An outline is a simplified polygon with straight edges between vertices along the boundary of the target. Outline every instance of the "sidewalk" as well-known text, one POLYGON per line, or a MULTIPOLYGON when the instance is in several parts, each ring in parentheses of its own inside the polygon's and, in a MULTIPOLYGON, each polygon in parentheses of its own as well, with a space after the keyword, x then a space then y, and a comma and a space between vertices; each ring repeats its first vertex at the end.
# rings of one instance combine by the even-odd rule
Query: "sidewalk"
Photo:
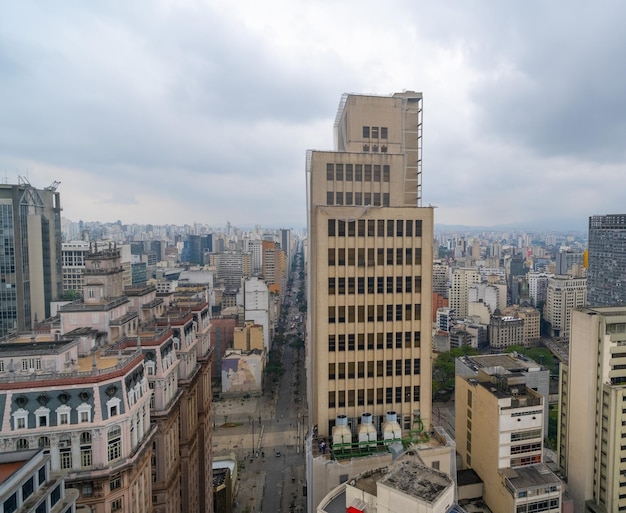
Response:
MULTIPOLYGON (((246 399, 240 398, 230 398, 212 403, 215 428, 213 432, 213 452, 215 456, 232 454, 238 462, 238 478, 233 499, 233 513, 260 513, 266 479, 265 464, 265 458, 259 457, 250 457, 253 453, 252 440, 252 422, 254 425, 255 443, 258 443, 260 431, 259 422, 259 416, 263 423, 273 418, 274 409, 273 400, 269 398, 252 396, 246 399)), ((270 453, 267 457, 273 457, 270 453)))

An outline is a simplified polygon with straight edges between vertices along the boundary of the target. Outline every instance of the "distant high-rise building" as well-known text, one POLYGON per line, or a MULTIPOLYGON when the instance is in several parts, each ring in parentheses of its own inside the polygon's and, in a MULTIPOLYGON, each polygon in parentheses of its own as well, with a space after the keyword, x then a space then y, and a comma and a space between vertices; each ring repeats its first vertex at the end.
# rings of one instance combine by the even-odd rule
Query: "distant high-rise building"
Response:
POLYGON ((555 264, 556 264, 556 274, 561 275, 575 275, 572 271, 574 266, 582 267, 583 259, 583 251, 563 250, 558 253, 555 264))
POLYGON ((607 306, 620 305, 626 303, 626 214, 606 215, 591 216, 589 220, 589 240, 588 269, 587 274, 588 282, 587 305, 592 306, 607 306))
POLYGON ((242 278, 249 274, 249 254, 244 253, 237 251, 226 251, 228 252, 218 253, 213 255, 217 270, 218 278, 223 281, 226 290, 233 291, 237 291, 241 288, 242 278))
POLYGON ((573 311, 568 363, 560 366, 561 377, 558 430, 559 450, 559 465, 567 479, 569 493, 574 503, 574 511, 617 513, 626 509, 626 445, 624 441, 626 417, 624 404, 626 399, 626 370, 623 363, 626 359, 626 306, 583 308, 573 311))
POLYGON ((291 271, 291 265, 293 256, 292 247, 292 235, 291 230, 287 229, 280 229, 280 245, 285 255, 286 265, 286 275, 289 276, 291 271))
POLYGON ((262 240, 262 276, 269 288, 271 292, 281 293, 284 289, 284 283, 283 283, 285 264, 284 253, 280 247, 275 241, 262 240))
MULTIPOLYGON (((430 364, 432 312, 433 208, 421 208, 421 159, 422 93, 407 92, 384 96, 347 94, 342 97, 335 123, 336 151, 308 151, 306 164, 308 201, 308 335, 309 421, 320 437, 331 437, 337 419, 346 420, 354 430, 348 443, 356 442, 356 428, 362 413, 367 412, 373 428, 380 427, 388 410, 396 411, 401 427, 408 436, 416 421, 431 424, 431 373, 430 364)), ((312 482, 314 503, 339 481, 322 483, 312 482)))
POLYGON ((82 296, 84 279, 85 265, 85 257, 89 250, 90 244, 85 241, 72 241, 70 242, 62 243, 62 265, 63 295, 67 298, 72 298, 82 296))
MULTIPOLYGON (((507 288, 504 282, 489 283, 485 282, 471 284, 467 289, 467 299, 468 303, 481 302, 488 306, 492 315, 497 309, 501 310, 506 307, 506 300, 507 288)), ((466 315, 470 312, 468 311, 466 315)))
POLYGON ((571 278, 567 276, 554 276, 549 279, 547 291, 547 298, 543 312, 545 320, 551 324, 551 335, 556 337, 569 335, 570 326, 571 312, 576 308, 582 307, 586 304, 587 290, 587 279, 583 278, 571 278))
POLYGON ((455 312, 457 317, 463 318, 468 315, 469 289, 473 285, 481 282, 481 276, 479 271, 475 268, 461 268, 454 270, 448 294, 449 305, 455 312))
POLYGON ((545 303, 547 299, 547 289, 549 280, 553 275, 541 272, 529 272, 527 276, 528 281, 529 295, 532 302, 533 306, 537 306, 541 302, 545 303))
POLYGON ((213 251, 213 247, 212 234, 206 235, 188 235, 187 239, 184 244, 181 260, 190 263, 200 265, 204 265, 204 255, 213 251))
POLYGON ((439 261, 435 261, 433 265, 433 292, 435 292, 444 298, 448 298, 448 290, 449 272, 450 268, 445 262, 439 261))
POLYGON ((263 248, 261 239, 251 239, 247 238, 242 241, 243 243, 243 251, 251 253, 251 274, 258 276, 262 274, 263 260, 263 248))
POLYGON ((35 321, 41 321, 50 316, 50 301, 60 298, 62 291, 61 250, 61 216, 60 195, 56 190, 56 181, 52 186, 39 190, 25 181, 17 185, 0 184, 0 244, 3 249, 0 256, 0 337, 14 330, 31 330, 35 321))
POLYGON ((154 240, 150 242, 150 251, 154 253, 157 262, 160 261, 165 260, 165 254, 166 242, 162 240, 154 240))
POLYGON ((270 296, 267 284, 262 280, 257 277, 251 277, 243 281, 244 316, 245 320, 250 320, 255 322, 255 324, 263 326, 264 346, 268 352, 270 348, 270 296))
POLYGON ((146 285, 147 279, 147 266, 145 262, 139 262, 131 264, 131 271, 132 287, 142 287, 146 285))

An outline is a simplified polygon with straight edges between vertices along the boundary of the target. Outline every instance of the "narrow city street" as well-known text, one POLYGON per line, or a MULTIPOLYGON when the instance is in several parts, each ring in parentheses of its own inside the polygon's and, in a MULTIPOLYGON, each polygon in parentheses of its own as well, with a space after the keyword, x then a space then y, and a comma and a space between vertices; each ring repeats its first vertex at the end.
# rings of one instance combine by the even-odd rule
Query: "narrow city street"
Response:
MULTIPOLYGON (((303 449, 303 431, 306 427, 306 381, 304 363, 304 347, 300 344, 284 343, 276 348, 282 353, 281 360, 284 371, 276 383, 272 384, 263 396, 222 399, 213 403, 215 426, 213 437, 214 458, 233 454, 239 463, 236 492, 233 502, 233 513, 281 512, 286 513, 302 513, 306 510, 305 483, 305 459, 303 449)), ((294 298, 299 288, 298 271, 294 271, 294 285, 284 303, 283 322, 288 328, 283 335, 292 339, 302 337, 302 315, 294 298)))

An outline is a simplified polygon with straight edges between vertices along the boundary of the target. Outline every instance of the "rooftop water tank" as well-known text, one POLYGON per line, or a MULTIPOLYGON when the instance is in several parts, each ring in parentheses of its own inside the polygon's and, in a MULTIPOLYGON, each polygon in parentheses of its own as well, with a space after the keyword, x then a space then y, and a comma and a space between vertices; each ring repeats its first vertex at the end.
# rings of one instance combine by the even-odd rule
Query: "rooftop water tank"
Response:
POLYGON ((352 437, 350 429, 348 425, 348 419, 346 415, 338 415, 336 418, 336 422, 333 428, 332 433, 332 440, 333 450, 337 449, 343 444, 350 444, 352 441, 352 437))
POLYGON ((360 443, 367 442, 373 442, 365 446, 369 447, 376 447, 377 434, 375 428, 373 424, 373 418, 371 413, 363 413, 361 416, 361 422, 359 426, 358 433, 358 438, 360 443))
POLYGON ((402 436, 402 432, 401 427, 397 419, 397 413, 394 411, 388 411, 386 414, 386 419, 383 425, 383 440, 401 440, 402 436))

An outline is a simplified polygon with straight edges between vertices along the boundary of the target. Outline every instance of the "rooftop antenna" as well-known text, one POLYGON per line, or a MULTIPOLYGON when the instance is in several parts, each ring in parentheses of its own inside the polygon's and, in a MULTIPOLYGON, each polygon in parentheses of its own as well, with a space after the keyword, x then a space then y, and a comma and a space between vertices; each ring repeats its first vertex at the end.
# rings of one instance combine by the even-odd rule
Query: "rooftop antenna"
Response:
POLYGON ((56 192, 57 189, 61 182, 56 180, 52 182, 53 183, 44 189, 47 191, 56 192))

